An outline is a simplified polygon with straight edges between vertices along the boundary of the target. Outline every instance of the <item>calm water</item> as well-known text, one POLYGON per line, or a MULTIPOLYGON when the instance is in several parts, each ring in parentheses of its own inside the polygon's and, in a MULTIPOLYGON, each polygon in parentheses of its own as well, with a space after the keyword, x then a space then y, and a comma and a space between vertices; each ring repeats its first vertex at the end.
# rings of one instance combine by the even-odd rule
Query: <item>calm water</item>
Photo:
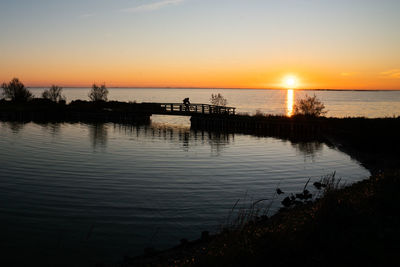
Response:
MULTIPOLYGON (((7 256, 10 252, 19 252, 15 262, 26 260, 35 262, 37 256, 51 264, 81 265, 102 261, 116 261, 122 259, 123 255, 134 255, 142 252, 145 247, 165 248, 177 244, 181 238, 196 239, 203 230, 217 231, 226 219, 234 203, 240 198, 271 198, 278 185, 284 192, 299 192, 310 176, 313 181, 334 171, 347 183, 366 178, 370 173, 345 154, 320 143, 297 143, 271 138, 262 138, 245 135, 218 135, 205 132, 194 132, 185 126, 171 127, 156 123, 150 126, 133 127, 114 124, 28 124, 0 122, 0 248, 7 256)), ((280 200, 276 200, 272 210, 278 209, 280 200)), ((132 94, 130 90, 118 90, 125 93, 132 94)), ((163 121, 156 117, 155 121, 163 121)))
MULTIPOLYGON (((311 95, 315 94, 325 105, 328 111, 327 116, 338 117, 356 116, 373 117, 396 116, 400 116, 400 91, 329 91, 271 90, 207 89, 126 89, 110 88, 109 99, 112 100, 146 102, 165 102, 180 103, 184 98, 189 97, 192 103, 209 103, 209 99, 212 93, 221 93, 228 101, 228 106, 233 106, 238 108, 238 112, 248 113, 252 114, 259 110, 264 113, 275 114, 288 114, 296 100, 304 97, 306 94, 311 95)), ((87 95, 90 88, 65 88, 64 91, 68 101, 79 99, 88 99, 87 95)), ((44 89, 31 89, 37 97, 44 89)))

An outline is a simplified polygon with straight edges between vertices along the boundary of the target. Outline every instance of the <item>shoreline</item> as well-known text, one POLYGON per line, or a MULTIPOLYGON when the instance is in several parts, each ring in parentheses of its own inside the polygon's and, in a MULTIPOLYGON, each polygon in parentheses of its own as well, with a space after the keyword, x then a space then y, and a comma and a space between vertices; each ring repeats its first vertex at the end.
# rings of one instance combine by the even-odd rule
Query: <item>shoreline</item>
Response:
MULTIPOLYGON (((167 86, 163 87, 144 87, 130 86, 132 87, 126 86, 109 86, 108 89, 167 89, 194 89, 217 90, 290 90, 287 88, 248 88, 220 87, 171 87, 167 86)), ((329 88, 319 88, 315 89, 305 88, 296 88, 292 90, 305 91, 347 91, 352 92, 356 91, 361 92, 366 92, 370 91, 375 92, 380 91, 385 92, 396 91, 400 91, 400 89, 351 89, 329 88)), ((92 86, 66 86, 62 88, 69 89, 90 89, 92 86)), ((27 86, 28 89, 43 89, 49 86, 27 86)))
MULTIPOLYGON (((397 225, 398 215, 391 214, 392 206, 388 211, 385 205, 398 205, 400 201, 396 199, 400 178, 399 170, 400 158, 397 154, 398 148, 397 138, 400 124, 399 118, 381 118, 377 119, 355 118, 333 118, 333 123, 343 131, 327 131, 319 140, 347 154, 356 160, 371 172, 370 178, 330 192, 326 193, 322 199, 314 202, 278 212, 271 217, 254 222, 250 221, 243 227, 253 232, 262 231, 267 225, 274 227, 278 224, 289 224, 293 221, 302 220, 303 214, 308 214, 322 201, 334 202, 335 207, 340 201, 349 201, 349 195, 357 195, 359 205, 363 206, 370 202, 370 195, 362 195, 371 186, 379 187, 388 182, 381 178, 387 173, 391 178, 383 191, 377 193, 379 198, 387 198, 381 208, 385 210, 384 216, 391 218, 395 215, 395 222, 388 227, 390 232, 399 240, 399 233, 390 229, 397 225)), ((211 235, 203 232, 201 238, 190 242, 181 239, 181 245, 162 251, 157 251, 151 248, 147 248, 144 254, 130 258, 125 258, 126 266, 215 266, 252 266, 269 263, 285 266, 296 264, 305 259, 304 254, 295 252, 300 244, 296 244, 291 253, 295 254, 293 259, 289 262, 282 261, 278 258, 273 259, 261 257, 254 264, 249 264, 255 256, 260 257, 260 254, 256 255, 242 247, 239 252, 234 248, 236 243, 244 240, 237 240, 238 236, 245 239, 249 238, 241 231, 221 232, 211 235), (251 254, 238 258, 238 262, 232 260, 244 251, 251 254), (225 249, 234 251, 226 252, 220 252, 225 249)), ((361 262, 370 263, 371 259, 365 257, 346 254, 332 262, 326 262, 323 255, 320 262, 314 262, 314 259, 308 259, 310 266, 317 266, 321 264, 329 266, 340 266, 345 261, 357 264, 361 262)), ((289 245, 278 242, 277 248, 268 246, 268 250, 273 250, 283 258, 287 256, 286 252, 282 253, 289 245)), ((379 261, 389 263, 395 254, 382 252, 377 257, 379 261)), ((239 132, 247 134, 255 134, 259 136, 271 136, 265 132, 252 130, 243 132, 241 128, 239 132)), ((374 231, 370 225, 366 225, 362 235, 367 235, 374 231)), ((278 133, 275 137, 298 141, 294 136, 289 135, 279 136, 278 133)), ((368 244, 375 242, 382 244, 381 240, 362 240, 368 244)), ((369 219, 378 220, 377 224, 384 224, 377 216, 373 215, 369 219)), ((276 238, 282 238, 280 233, 267 242, 277 242, 276 238)), ((336 229, 327 234, 340 235, 340 230, 336 229)), ((376 208, 366 211, 373 214, 380 211, 376 208)), ((346 241, 359 242, 361 237, 357 237, 346 241)), ((352 210, 357 209, 350 200, 349 206, 352 210)), ((343 208, 338 208, 337 213, 348 212, 343 208)), ((354 216, 353 220, 360 220, 359 216, 367 216, 364 214, 354 216)), ((306 244, 311 249, 315 249, 314 244, 306 244)), ((228 132, 237 132, 237 129, 229 129, 228 132)), ((318 224, 313 227, 324 227, 324 224, 318 224)), ((390 239, 383 242, 393 245, 390 239)), ((331 213, 329 209, 322 213, 331 213)), ((332 243, 338 242, 334 237, 332 243)), ((285 234, 284 238, 292 239, 285 234)), ((314 135, 310 140, 316 140, 314 135)), ((330 222, 327 227, 333 227, 330 222)), ((313 220, 306 223, 313 224, 313 220)), ((304 240, 299 242, 308 243, 304 240)), ((255 249, 259 249, 256 244, 255 249)))
POLYGON ((304 203, 290 207, 284 207, 277 213, 270 217, 259 217, 249 221, 239 229, 227 229, 213 235, 203 233, 201 238, 193 241, 181 240, 181 244, 171 249, 160 251, 148 248, 143 255, 125 258, 122 266, 255 266, 266 265, 291 266, 296 265, 321 266, 338 266, 360 264, 365 264, 369 266, 380 266, 394 262, 397 257, 397 245, 400 238, 400 232, 397 227, 400 220, 400 216, 393 212, 400 200, 397 191, 400 187, 400 173, 398 171, 388 174, 375 175, 367 179, 342 188, 332 187, 325 190, 323 197, 318 198, 311 203, 304 203))
MULTIPOLYGON (((223 124, 204 127, 192 126, 195 130, 214 131, 222 131, 280 138, 296 142, 309 141, 323 142, 340 150, 357 160, 372 173, 371 178, 353 184, 347 187, 329 192, 329 208, 335 208, 339 201, 349 201, 348 206, 336 210, 337 214, 345 213, 356 221, 361 219, 348 213, 347 208, 357 210, 351 197, 357 194, 357 203, 363 207, 370 202, 371 195, 362 195, 370 187, 380 187, 384 182, 385 190, 377 193, 379 198, 386 198, 387 193, 393 200, 393 204, 387 198, 380 208, 386 210, 384 216, 392 216, 390 208, 387 212, 384 205, 395 205, 399 203, 390 188, 398 190, 400 158, 397 154, 400 145, 397 139, 400 134, 400 118, 380 118, 376 119, 358 118, 320 118, 269 116, 245 116, 237 115, 221 116, 194 116, 194 119, 231 121, 231 127, 219 127, 223 124), (380 179, 382 173, 391 177, 387 188, 384 179, 380 179), (299 131, 292 131, 299 125, 299 131)), ((310 214, 325 198, 321 200, 285 209, 269 218, 256 218, 256 221, 250 221, 240 230, 230 230, 211 235, 207 232, 203 232, 200 239, 193 241, 181 240, 181 245, 160 252, 148 247, 143 255, 125 258, 123 266, 161 266, 178 265, 217 266, 221 263, 239 267, 229 259, 239 256, 238 263, 248 264, 244 261, 260 263, 266 260, 261 252, 265 250, 264 243, 270 243, 266 248, 285 258, 284 250, 288 247, 292 249, 293 259, 289 264, 295 264, 306 251, 300 248, 301 253, 295 252, 299 245, 312 249, 317 249, 301 237, 310 233, 304 230, 293 233, 291 227, 302 221, 301 226, 320 228, 335 227, 322 216, 323 223, 316 224, 308 218, 305 222, 303 217, 310 214), (244 240, 249 239, 254 249, 260 251, 254 254, 245 247, 235 247, 244 240), (279 224, 284 225, 288 231, 297 236, 298 240, 292 240, 291 236, 275 228, 279 224), (261 230, 263 234, 261 240, 253 235, 261 230), (251 231, 250 236, 243 234, 243 229, 251 231), (277 237, 286 240, 277 242, 277 237)), ((141 120, 130 120, 134 118, 149 118, 150 114, 159 107, 152 104, 142 104, 119 102, 107 102, 95 103, 84 101, 76 101, 68 105, 40 101, 27 104, 5 103, 0 100, 0 120, 53 122, 73 118, 79 121, 103 122, 108 121, 118 123, 130 121, 132 123, 146 123, 147 119, 141 120)), ((365 214, 358 215, 364 218, 370 213, 374 214, 381 211, 375 209, 367 210, 365 214)), ((339 229, 335 229, 331 232, 323 233, 327 235, 340 235, 339 229)), ((372 230, 368 224, 362 232, 365 236, 372 230)), ((371 215, 371 220, 378 220, 377 225, 383 224, 375 215, 371 215)), ((285 265, 277 258, 271 262, 285 265)), ((309 259, 311 265, 319 265, 313 259, 309 259)), ((323 214, 330 213, 324 209, 320 209, 323 214)), ((383 252, 382 256, 392 257, 383 252)), ((397 238, 397 231, 392 234, 397 238)), ((349 254, 344 258, 348 260, 349 254)))
POLYGON ((335 147, 357 160, 373 174, 368 178, 349 185, 340 186, 336 185, 324 190, 321 197, 309 202, 304 201, 296 205, 289 207, 282 206, 278 212, 269 217, 263 216, 248 218, 247 222, 238 229, 224 229, 216 233, 211 234, 207 231, 202 232, 199 239, 189 241, 182 238, 179 245, 163 250, 157 250, 153 248, 145 248, 143 254, 125 257, 121 266, 260 266, 265 265, 292 266, 297 264, 312 266, 336 266, 364 264, 368 266, 379 266, 392 263, 397 259, 397 250, 388 250, 371 251, 365 256, 365 250, 375 246, 395 248, 400 241, 400 232, 397 227, 400 223, 400 215, 395 211, 400 203, 400 197, 398 193, 400 189, 400 156, 386 155, 376 159, 377 153, 361 153, 347 144, 340 144, 336 141, 335 147), (329 254, 339 248, 342 254, 329 254), (322 239, 318 236, 322 232, 329 240, 322 239), (355 236, 350 236, 355 232, 359 233, 355 236), (309 256, 310 250, 315 254, 309 256), (316 241, 323 243, 316 245, 316 241), (310 235, 313 240, 309 241, 310 235))

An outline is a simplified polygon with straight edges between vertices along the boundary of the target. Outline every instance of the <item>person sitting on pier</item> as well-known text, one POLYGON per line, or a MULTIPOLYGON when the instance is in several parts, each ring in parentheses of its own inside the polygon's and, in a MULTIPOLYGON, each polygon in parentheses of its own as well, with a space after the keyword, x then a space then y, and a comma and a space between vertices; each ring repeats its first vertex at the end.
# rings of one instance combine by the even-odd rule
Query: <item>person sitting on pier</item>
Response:
POLYGON ((185 98, 183 101, 183 103, 185 107, 185 111, 190 111, 189 104, 190 106, 190 103, 189 98, 185 98))

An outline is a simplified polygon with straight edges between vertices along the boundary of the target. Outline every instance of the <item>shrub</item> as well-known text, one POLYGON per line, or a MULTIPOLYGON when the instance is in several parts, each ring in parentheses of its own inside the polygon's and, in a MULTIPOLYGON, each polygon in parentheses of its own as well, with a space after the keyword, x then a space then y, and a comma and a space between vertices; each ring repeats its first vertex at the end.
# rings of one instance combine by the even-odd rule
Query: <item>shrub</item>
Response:
POLYGON ((92 88, 88 95, 91 101, 95 102, 102 101, 107 101, 108 99, 107 97, 109 92, 105 85, 105 84, 98 86, 95 83, 94 85, 93 83, 92 88))
POLYGON ((255 116, 258 117, 263 117, 265 115, 261 110, 257 109, 255 113, 255 116))
POLYGON ((26 88, 22 82, 20 82, 18 78, 13 78, 8 84, 4 83, 3 83, 1 87, 3 88, 3 94, 5 98, 15 102, 26 102, 32 99, 33 96, 31 92, 26 88))
POLYGON ((220 93, 216 94, 212 94, 210 99, 210 103, 213 105, 220 106, 226 106, 227 104, 227 99, 223 97, 220 93))
POLYGON ((317 116, 325 115, 328 111, 324 111, 325 107, 324 105, 315 95, 311 97, 311 96, 306 95, 304 99, 302 99, 298 100, 296 104, 294 106, 294 114, 297 115, 301 115, 319 117, 317 116))
POLYGON ((52 85, 49 89, 47 89, 42 93, 42 97, 46 99, 48 99, 54 102, 60 102, 65 101, 66 97, 62 95, 62 87, 60 87, 56 85, 52 85))

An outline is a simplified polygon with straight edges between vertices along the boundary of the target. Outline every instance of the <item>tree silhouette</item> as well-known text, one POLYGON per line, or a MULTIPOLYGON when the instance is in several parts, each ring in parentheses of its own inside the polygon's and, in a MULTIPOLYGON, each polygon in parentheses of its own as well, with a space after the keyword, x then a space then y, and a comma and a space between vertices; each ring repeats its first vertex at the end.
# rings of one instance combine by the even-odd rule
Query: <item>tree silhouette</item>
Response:
POLYGON ((311 96, 306 95, 304 99, 299 99, 294 107, 294 114, 297 115, 301 115, 317 117, 322 115, 326 115, 327 111, 324 111, 325 107, 324 105, 315 95, 311 97, 311 96))
POLYGON ((13 78, 8 84, 4 83, 3 83, 1 87, 3 88, 3 94, 5 98, 15 102, 26 102, 32 99, 33 96, 31 92, 26 88, 22 82, 20 82, 18 78, 13 78))
POLYGON ((66 99, 65 96, 62 95, 62 90, 63 88, 56 85, 52 85, 49 89, 47 89, 42 93, 42 97, 46 99, 48 99, 54 102, 58 102, 67 100, 66 99))
POLYGON ((105 85, 105 84, 98 86, 95 83, 94 85, 93 83, 92 88, 88 95, 91 101, 95 102, 100 101, 107 101, 108 99, 107 97, 109 92, 105 85))
POLYGON ((210 99, 210 103, 213 105, 220 106, 226 106, 227 104, 227 99, 223 97, 220 93, 216 94, 212 94, 210 99))

